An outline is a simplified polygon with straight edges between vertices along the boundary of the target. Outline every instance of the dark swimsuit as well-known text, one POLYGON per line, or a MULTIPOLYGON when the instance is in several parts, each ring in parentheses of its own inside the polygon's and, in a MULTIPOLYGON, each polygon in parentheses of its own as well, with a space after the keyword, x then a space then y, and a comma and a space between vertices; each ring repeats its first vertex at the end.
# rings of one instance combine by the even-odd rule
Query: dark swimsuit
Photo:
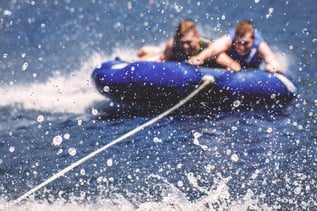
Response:
MULTIPOLYGON (((177 45, 174 41, 173 50, 172 48, 173 53, 172 58, 169 60, 173 61, 177 61, 181 62, 189 59, 189 57, 183 49, 177 46, 177 45)), ((198 54, 208 47, 210 41, 204 39, 205 40, 201 39, 203 40, 200 40, 200 48, 192 55, 196 55, 198 54)), ((207 67, 220 67, 220 65, 216 63, 215 59, 208 59, 210 60, 206 60, 202 66, 207 67)))

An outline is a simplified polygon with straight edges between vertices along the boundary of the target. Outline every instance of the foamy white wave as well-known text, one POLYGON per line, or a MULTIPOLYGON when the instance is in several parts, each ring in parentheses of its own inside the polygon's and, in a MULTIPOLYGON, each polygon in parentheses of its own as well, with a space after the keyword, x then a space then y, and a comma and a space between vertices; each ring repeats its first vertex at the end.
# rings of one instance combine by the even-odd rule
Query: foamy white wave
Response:
MULTIPOLYGON (((135 210, 135 206, 126 200, 122 197, 118 196, 118 198, 114 199, 101 199, 93 204, 85 204, 74 202, 66 202, 62 200, 48 203, 49 202, 40 202, 42 203, 31 201, 32 202, 27 202, 21 205, 17 205, 7 208, 4 209, 7 211, 26 211, 24 210, 33 211, 44 211, 42 210, 51 211, 107 211, 114 210, 118 211, 135 210)), ((4 204, 6 203, 1 200, 0 199, 0 203, 4 204)), ((0 210, 2 210, 1 207, 0 205, 0 210)))
POLYGON ((26 109, 31 109, 52 112, 74 113, 79 114, 83 113, 93 102, 105 100, 105 97, 100 94, 95 87, 91 79, 91 74, 94 68, 98 67, 103 62, 107 60, 114 59, 116 55, 120 55, 122 59, 131 60, 135 59, 134 54, 136 53, 128 50, 117 49, 112 56, 105 56, 95 53, 83 64, 79 70, 75 70, 71 74, 66 76, 61 74, 59 71, 55 71, 52 76, 45 82, 40 82, 23 85, 15 85, 15 84, 0 88, 0 93, 1 97, 0 106, 14 106, 18 105, 26 109))
POLYGON ((78 113, 82 113, 93 101, 104 99, 96 90, 90 78, 91 73, 94 67, 95 67, 103 61, 102 55, 94 54, 84 63, 80 69, 67 76, 61 75, 59 71, 55 71, 52 77, 51 77, 45 82, 40 83, 40 82, 23 85, 11 85, 0 89, 0 94, 2 98, 0 106, 21 105, 24 109, 32 109, 45 111, 78 113))
MULTIPOLYGON (((176 186, 170 183, 165 179, 157 175, 149 175, 149 177, 155 177, 160 181, 161 191, 162 200, 158 201, 138 202, 132 202, 121 195, 115 194, 110 198, 101 198, 101 197, 92 203, 82 202, 81 197, 72 197, 67 202, 62 199, 49 202, 37 202, 32 199, 30 199, 20 205, 16 205, 6 208, 7 211, 21 211, 19 210, 40 211, 44 210, 51 211, 68 211, 72 210, 81 211, 94 211, 117 210, 115 211, 124 210, 135 210, 139 211, 158 210, 225 210, 270 210, 269 206, 266 204, 260 204, 258 198, 251 190, 246 192, 245 195, 237 199, 231 199, 228 185, 227 184, 232 178, 223 178, 220 174, 214 176, 214 183, 210 188, 205 187, 204 194, 206 194, 196 201, 192 201, 187 198, 186 194, 181 191, 182 187, 178 185, 176 186)), ((0 204, 7 204, 2 200, 0 199, 0 204)), ((134 195, 132 192, 130 195, 134 195)))

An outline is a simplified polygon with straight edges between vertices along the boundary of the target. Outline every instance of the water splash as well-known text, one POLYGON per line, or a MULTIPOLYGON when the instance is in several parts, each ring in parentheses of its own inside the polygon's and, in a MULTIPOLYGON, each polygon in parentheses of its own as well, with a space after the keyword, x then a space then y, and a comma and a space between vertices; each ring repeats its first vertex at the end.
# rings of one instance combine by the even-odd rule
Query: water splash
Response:
MULTIPOLYGON (((12 84, 5 87, 0 87, 0 94, 3 98, 0 102, 0 106, 14 106, 19 105, 25 109, 30 109, 53 112, 57 112, 74 113, 79 114, 84 112, 86 108, 90 106, 95 101, 105 100, 96 90, 90 78, 91 73, 94 68, 105 60, 108 59, 99 54, 94 54, 85 62, 79 70, 75 71, 69 75, 62 75, 58 70, 46 82, 37 82, 29 84, 17 85, 12 84)), ((42 117, 38 117, 38 121, 41 121, 42 117)))

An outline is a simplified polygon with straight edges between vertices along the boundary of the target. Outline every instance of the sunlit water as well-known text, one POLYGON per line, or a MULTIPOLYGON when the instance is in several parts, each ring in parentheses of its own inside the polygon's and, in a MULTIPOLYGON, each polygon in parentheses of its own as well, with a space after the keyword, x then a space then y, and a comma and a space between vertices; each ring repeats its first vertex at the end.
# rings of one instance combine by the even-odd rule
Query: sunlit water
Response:
POLYGON ((121 115, 122 105, 114 104, 97 92, 90 78, 92 70, 104 61, 120 56, 124 60, 133 61, 138 48, 145 44, 161 45, 173 35, 175 27, 182 18, 196 19, 200 30, 204 36, 214 38, 230 29, 238 19, 252 18, 298 85, 300 95, 289 107, 279 113, 238 111, 216 113, 210 108, 196 114, 174 113, 106 150, 38 191, 22 202, 5 210, 190 210, 317 210, 316 108, 317 104, 316 87, 316 71, 317 63, 315 57, 317 38, 317 4, 312 0, 300 3, 293 1, 269 1, 259 0, 239 2, 233 1, 67 1, 0 1, 0 72, 0 205, 4 206, 74 162, 94 151, 154 117, 137 112, 121 115))

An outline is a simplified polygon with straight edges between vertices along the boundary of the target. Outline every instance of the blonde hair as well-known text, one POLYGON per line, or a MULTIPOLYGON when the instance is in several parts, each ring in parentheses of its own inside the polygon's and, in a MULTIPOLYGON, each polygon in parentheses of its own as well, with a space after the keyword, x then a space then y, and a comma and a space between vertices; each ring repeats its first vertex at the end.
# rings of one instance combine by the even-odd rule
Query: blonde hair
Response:
POLYGON ((194 32, 192 33, 197 34, 198 32, 196 28, 196 25, 194 21, 190 19, 186 19, 182 21, 181 21, 176 30, 176 32, 174 38, 174 39, 176 42, 186 34, 189 32, 194 32))

